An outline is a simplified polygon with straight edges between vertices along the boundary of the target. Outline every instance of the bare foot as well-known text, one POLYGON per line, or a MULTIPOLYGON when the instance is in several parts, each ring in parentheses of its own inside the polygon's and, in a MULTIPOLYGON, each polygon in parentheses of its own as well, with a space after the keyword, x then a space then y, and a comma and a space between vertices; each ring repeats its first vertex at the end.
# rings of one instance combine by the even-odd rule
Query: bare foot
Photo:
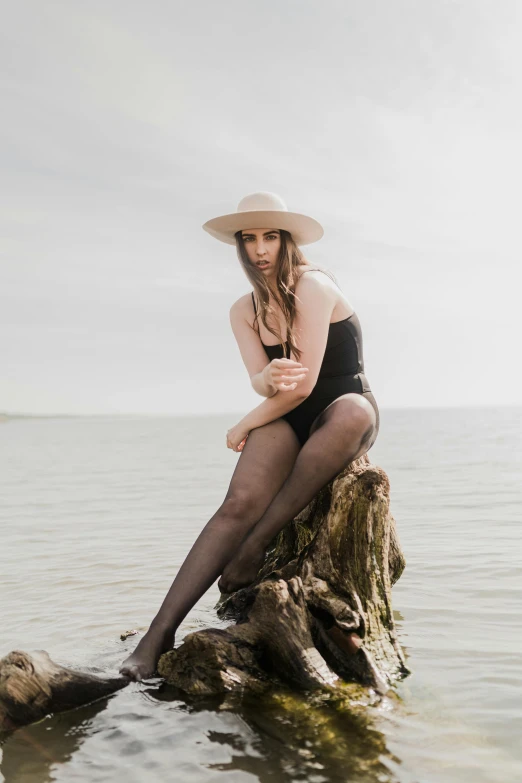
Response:
POLYGON ((138 681, 152 677, 156 670, 156 666, 161 654, 173 648, 175 635, 173 631, 151 626, 139 643, 131 655, 124 660, 119 670, 120 674, 127 676, 133 680, 138 681))
POLYGON ((226 566, 218 583, 218 589, 226 593, 230 593, 252 583, 256 578, 264 560, 265 552, 263 548, 257 544, 251 539, 247 539, 241 545, 236 554, 226 566))

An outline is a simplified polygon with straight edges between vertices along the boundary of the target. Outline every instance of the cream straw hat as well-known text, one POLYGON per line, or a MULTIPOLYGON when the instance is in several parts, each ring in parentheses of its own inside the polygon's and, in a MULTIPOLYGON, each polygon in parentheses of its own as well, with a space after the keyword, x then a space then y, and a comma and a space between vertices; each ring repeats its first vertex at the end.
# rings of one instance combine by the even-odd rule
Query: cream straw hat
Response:
POLYGON ((208 221, 203 225, 203 229, 219 240, 229 244, 236 244, 235 233, 240 230, 255 228, 274 228, 283 229, 291 233, 293 238, 297 245, 306 245, 319 240, 325 232, 319 222, 308 216, 298 213, 290 212, 282 198, 276 194, 269 192, 257 192, 246 196, 239 203, 236 212, 214 218, 208 221))

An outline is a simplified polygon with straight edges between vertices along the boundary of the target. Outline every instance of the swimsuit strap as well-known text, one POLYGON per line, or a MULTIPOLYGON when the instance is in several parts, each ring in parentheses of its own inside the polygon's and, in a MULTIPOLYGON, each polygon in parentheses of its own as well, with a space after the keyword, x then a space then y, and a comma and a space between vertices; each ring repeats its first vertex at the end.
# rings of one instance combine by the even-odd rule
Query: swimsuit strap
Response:
MULTIPOLYGON (((322 269, 317 268, 315 269, 309 269, 302 272, 300 276, 301 276, 309 271, 316 271, 323 272, 325 275, 326 273, 329 278, 330 276, 322 269)), ((339 285, 335 282, 337 281, 332 281, 336 283, 336 284, 340 291, 341 290, 339 285)))
MULTIPOLYGON (((255 300, 254 296, 254 292, 251 293, 255 316, 256 318, 257 316, 257 312, 255 300)), ((256 330, 254 326, 253 327, 258 335, 259 339, 261 340, 259 325, 258 325, 256 330)))

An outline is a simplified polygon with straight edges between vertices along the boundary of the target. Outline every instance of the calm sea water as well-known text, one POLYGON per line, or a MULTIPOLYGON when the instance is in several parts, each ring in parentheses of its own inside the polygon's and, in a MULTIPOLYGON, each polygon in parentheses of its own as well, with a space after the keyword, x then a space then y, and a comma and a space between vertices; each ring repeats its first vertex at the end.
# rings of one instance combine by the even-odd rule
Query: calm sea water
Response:
MULTIPOLYGON (((368 456, 389 474, 392 489, 391 506, 407 561, 406 571, 393 589, 394 611, 412 675, 397 687, 402 701, 374 713, 373 727, 385 741, 385 768, 407 783, 505 783, 522 780, 522 635, 521 626, 522 408, 381 410, 381 434, 368 456)), ((122 417, 19 419, 0 424, 0 611, 1 625, 0 656, 14 649, 45 649, 57 663, 114 673, 136 643, 136 636, 120 642, 120 632, 135 628, 146 630, 194 539, 222 501, 239 455, 225 448, 225 431, 238 419, 237 415, 185 419, 122 417)), ((364 761, 364 741, 353 739, 353 753, 327 752, 288 719, 282 734, 279 716, 251 707, 231 708, 217 702, 192 704, 159 681, 133 684, 102 702, 45 720, 12 734, 0 748, 0 778, 10 783, 43 783, 47 781, 272 781, 344 781, 379 780, 356 773, 356 761, 364 761)), ((210 625, 224 627, 213 612, 220 593, 214 585, 189 615, 177 635, 176 646, 187 632, 210 625)))

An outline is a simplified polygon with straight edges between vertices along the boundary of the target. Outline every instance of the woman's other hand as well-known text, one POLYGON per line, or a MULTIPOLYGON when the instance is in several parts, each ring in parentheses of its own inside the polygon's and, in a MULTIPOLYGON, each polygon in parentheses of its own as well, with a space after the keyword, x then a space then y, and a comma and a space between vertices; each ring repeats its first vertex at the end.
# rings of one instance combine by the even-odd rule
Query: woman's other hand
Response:
POLYGON ((227 431, 226 442, 227 440, 227 448, 231 448, 233 451, 238 452, 242 451, 249 433, 241 423, 236 425, 227 431))
POLYGON ((272 360, 263 370, 266 382, 278 391, 291 391, 295 389, 299 383, 307 378, 308 368, 302 366, 300 362, 285 358, 276 359, 272 360))

